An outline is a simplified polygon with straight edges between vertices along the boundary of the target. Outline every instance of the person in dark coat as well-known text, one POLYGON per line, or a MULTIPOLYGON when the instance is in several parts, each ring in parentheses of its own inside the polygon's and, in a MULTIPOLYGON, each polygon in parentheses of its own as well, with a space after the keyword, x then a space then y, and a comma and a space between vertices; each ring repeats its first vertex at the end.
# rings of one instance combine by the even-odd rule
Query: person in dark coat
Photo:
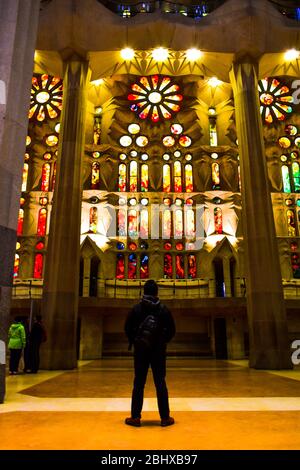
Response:
POLYGON ((174 424, 174 420, 170 415, 168 393, 165 379, 166 373, 166 345, 172 339, 175 334, 175 324, 172 316, 167 307, 162 304, 157 296, 158 292, 158 287, 155 281, 149 279, 144 286, 144 294, 139 304, 135 305, 128 315, 125 324, 125 332, 128 338, 130 347, 134 344, 134 369, 135 373, 131 407, 131 417, 125 419, 125 423, 132 426, 140 426, 141 414, 143 403, 144 390, 149 366, 151 366, 156 389, 158 405, 162 426, 168 426, 174 424), (149 349, 145 349, 135 342, 139 328, 147 316, 152 314, 157 315, 157 336, 154 343, 149 349))
POLYGON ((37 315, 35 320, 32 326, 30 334, 30 365, 31 373, 37 373, 39 369, 40 357, 39 352, 41 344, 46 341, 46 332, 43 324, 41 315, 37 315))

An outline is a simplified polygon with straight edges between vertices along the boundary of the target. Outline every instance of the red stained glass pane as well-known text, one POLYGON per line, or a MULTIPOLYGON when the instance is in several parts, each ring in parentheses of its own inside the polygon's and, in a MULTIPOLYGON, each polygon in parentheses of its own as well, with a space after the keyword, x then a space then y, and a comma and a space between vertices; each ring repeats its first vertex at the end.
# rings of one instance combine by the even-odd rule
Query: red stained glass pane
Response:
POLYGON ((218 234, 222 234, 223 232, 222 212, 221 208, 215 208, 214 211, 214 218, 215 232, 218 234))
POLYGON ((19 276, 19 270, 20 258, 18 254, 15 254, 14 265, 14 269, 13 276, 14 278, 19 276))
POLYGON ((53 167, 52 182, 51 186, 51 190, 54 191, 56 178, 56 162, 54 162, 53 167))
POLYGON ((41 190, 46 192, 49 191, 51 167, 50 163, 44 163, 42 167, 42 175, 41 190))
POLYGON ((179 279, 184 279, 184 259, 183 255, 176 255, 176 278, 179 279))
POLYGON ((36 249, 39 250, 45 249, 44 248, 45 246, 43 242, 38 242, 36 245, 36 249))
POLYGON ((130 210, 128 213, 128 233, 129 237, 133 238, 137 238, 138 236, 138 222, 137 211, 133 210, 130 210))
POLYGON ((122 254, 117 254, 116 271, 116 279, 124 279, 125 277, 125 264, 124 255, 122 254))
POLYGON ((46 234, 47 216, 47 210, 44 208, 43 208, 39 210, 38 220, 37 235, 38 236, 45 236, 46 234))
POLYGON ((164 245, 164 249, 169 251, 170 249, 171 251, 172 246, 173 245, 169 242, 166 242, 164 245))
POLYGON ((153 89, 156 89, 157 87, 159 78, 158 75, 153 75, 152 78, 152 85, 153 89))
POLYGON ((17 235, 20 236, 22 235, 23 231, 24 214, 24 210, 23 209, 19 209, 18 221, 17 230, 17 235))
POLYGON ((128 96, 128 100, 133 101, 134 101, 138 100, 142 98, 143 97, 137 94, 129 94, 128 96))
POLYGON ((170 192, 171 188, 171 172, 170 165, 166 164, 164 165, 163 166, 163 191, 166 192, 170 192))
POLYGON ((193 279, 195 279, 197 276, 196 257, 194 254, 193 254, 189 255, 188 256, 188 278, 193 279))
POLYGON ((129 250, 132 251, 136 251, 137 247, 136 243, 132 242, 130 242, 128 246, 129 250))
POLYGON ((118 232, 119 236, 126 236, 126 216, 127 214, 125 209, 120 209, 118 212, 118 232))
POLYGON ((139 112, 139 117, 142 119, 146 119, 149 113, 151 106, 152 105, 148 105, 140 114, 139 112))
POLYGON ((136 279, 137 271, 137 259, 136 254, 130 254, 128 258, 128 279, 136 279))
POLYGON ((182 192, 182 186, 181 167, 181 163, 178 161, 177 160, 174 164, 174 188, 175 192, 182 192))
POLYGON ((165 254, 164 257, 164 278, 171 279, 173 276, 172 260, 172 256, 169 254, 165 254))
POLYGON ((159 121, 159 117, 158 110, 156 106, 154 106, 153 109, 151 117, 151 119, 153 122, 157 122, 159 121))
POLYGON ((35 256, 34 263, 34 270, 33 277, 37 279, 41 279, 42 278, 43 270, 43 256, 41 253, 37 253, 35 256))
POLYGON ((170 112, 162 105, 160 105, 160 110, 162 114, 165 119, 170 119, 172 116, 170 112))

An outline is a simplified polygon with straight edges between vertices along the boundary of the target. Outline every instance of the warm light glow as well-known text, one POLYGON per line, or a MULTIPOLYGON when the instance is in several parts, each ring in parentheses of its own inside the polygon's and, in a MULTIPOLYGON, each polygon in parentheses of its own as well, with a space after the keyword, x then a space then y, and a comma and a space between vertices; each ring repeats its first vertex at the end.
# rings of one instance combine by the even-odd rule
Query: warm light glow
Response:
POLYGON ((159 61, 164 61, 168 58, 169 54, 168 50, 164 48, 160 47, 161 48, 157 48, 152 51, 152 56, 154 60, 159 61))
POLYGON ((287 51, 286 51, 284 55, 285 60, 288 61, 292 61, 300 58, 300 51, 299 51, 295 49, 291 49, 287 51))
POLYGON ((208 110, 208 114, 211 116, 215 116, 216 114, 216 109, 214 107, 210 107, 208 110))
POLYGON ((162 99, 162 95, 160 93, 156 92, 151 92, 148 96, 149 101, 153 104, 155 104, 159 103, 162 99))
POLYGON ((199 59, 203 54, 201 51, 195 48, 191 48, 186 51, 186 58, 190 61, 195 61, 199 59))
POLYGON ((120 53, 122 58, 122 59, 127 60, 132 60, 134 58, 135 54, 135 53, 133 49, 127 47, 127 48, 122 49, 120 53))
POLYGON ((101 78, 96 80, 91 81, 91 84, 95 86, 98 86, 103 84, 104 83, 104 79, 101 78))
POLYGON ((221 84, 222 82, 216 77, 212 77, 208 80, 208 84, 212 87, 215 88, 221 84))

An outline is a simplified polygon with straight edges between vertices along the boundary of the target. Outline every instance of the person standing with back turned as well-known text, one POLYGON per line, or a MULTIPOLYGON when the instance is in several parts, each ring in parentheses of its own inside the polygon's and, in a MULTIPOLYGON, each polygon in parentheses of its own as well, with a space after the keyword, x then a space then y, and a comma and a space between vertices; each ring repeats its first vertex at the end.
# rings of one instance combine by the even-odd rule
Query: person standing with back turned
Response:
POLYGON ((138 427, 141 425, 141 414, 143 403, 144 389, 148 371, 150 364, 152 370, 157 396, 158 406, 161 419, 161 426, 168 426, 174 424, 174 420, 170 415, 168 393, 165 379, 166 373, 166 345, 172 339, 175 334, 175 324, 172 316, 169 310, 160 301, 158 297, 158 288, 157 283, 153 280, 148 280, 144 286, 144 294, 139 304, 135 305, 128 315, 125 325, 125 332, 129 341, 129 350, 134 344, 134 370, 135 374, 132 394, 131 411, 131 417, 125 419, 125 424, 138 427))

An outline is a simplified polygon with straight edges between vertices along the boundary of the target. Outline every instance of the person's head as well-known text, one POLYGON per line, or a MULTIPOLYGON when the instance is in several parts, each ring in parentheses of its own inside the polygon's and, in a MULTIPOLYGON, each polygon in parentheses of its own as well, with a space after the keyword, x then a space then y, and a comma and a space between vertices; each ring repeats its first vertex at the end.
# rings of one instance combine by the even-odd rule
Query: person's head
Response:
POLYGON ((153 280, 148 280, 144 285, 144 294, 146 295, 150 295, 156 297, 158 293, 158 287, 157 283, 153 280))

